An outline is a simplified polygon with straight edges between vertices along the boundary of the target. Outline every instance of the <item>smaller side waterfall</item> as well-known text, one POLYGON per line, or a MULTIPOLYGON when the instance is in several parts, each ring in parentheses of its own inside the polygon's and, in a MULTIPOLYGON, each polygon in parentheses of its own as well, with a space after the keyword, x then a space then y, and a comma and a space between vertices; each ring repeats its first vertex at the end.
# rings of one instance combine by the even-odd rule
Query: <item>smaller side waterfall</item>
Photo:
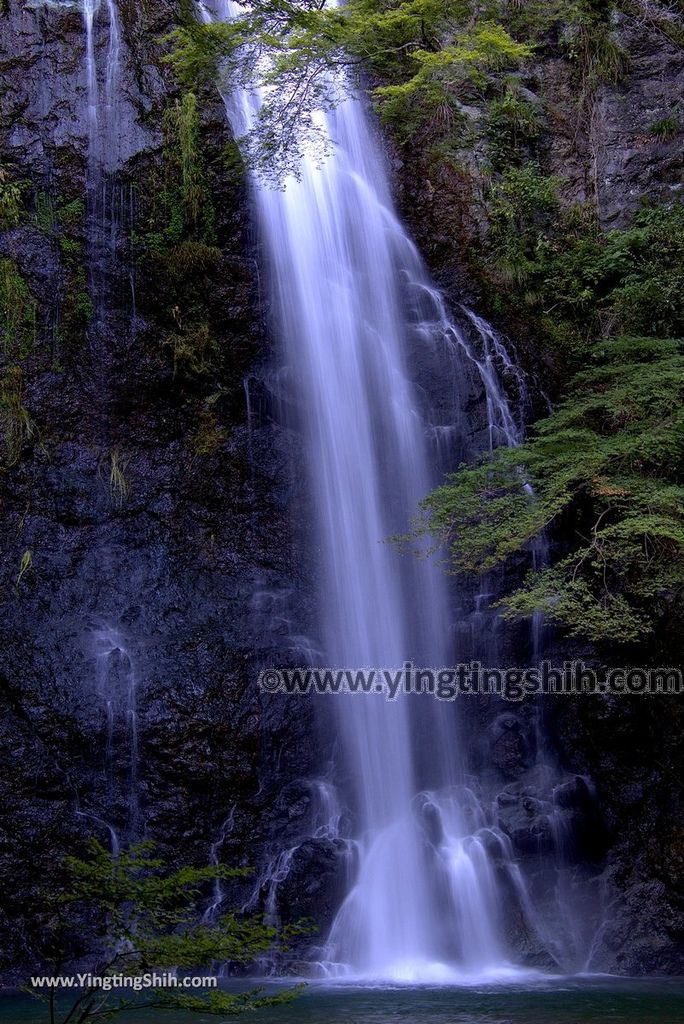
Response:
POLYGON ((123 799, 126 809, 125 833, 129 839, 138 837, 140 823, 139 788, 139 752, 137 696, 138 680, 133 657, 128 642, 119 630, 107 624, 93 630, 91 639, 94 658, 96 692, 105 712, 105 777, 110 803, 123 799))
POLYGON ((95 327, 106 316, 109 281, 115 276, 116 250, 120 224, 127 204, 115 176, 120 154, 120 130, 119 117, 121 30, 116 0, 83 0, 83 17, 85 37, 84 73, 86 88, 86 111, 88 138, 88 155, 86 189, 87 197, 86 215, 88 236, 90 284, 89 289, 94 312, 95 327), (100 44, 99 26, 105 23, 107 35, 106 51, 100 44))
MULTIPOLYGON (((210 846, 209 853, 209 864, 217 868, 220 863, 219 854, 222 847, 234 829, 236 807, 235 803, 231 808, 229 814, 222 824, 215 840, 210 846)), ((225 896, 222 880, 217 877, 213 883, 211 899, 202 916, 202 924, 214 924, 219 916, 225 896)))

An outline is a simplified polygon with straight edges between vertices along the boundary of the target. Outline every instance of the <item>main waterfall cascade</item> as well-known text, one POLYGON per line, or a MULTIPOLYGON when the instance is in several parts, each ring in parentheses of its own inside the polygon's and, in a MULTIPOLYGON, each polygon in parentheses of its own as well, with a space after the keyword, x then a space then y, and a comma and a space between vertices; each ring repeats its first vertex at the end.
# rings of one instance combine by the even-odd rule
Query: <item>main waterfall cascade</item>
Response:
MULTIPOLYGON (((398 668, 408 659, 426 666, 447 665, 465 657, 456 647, 444 575, 430 559, 405 558, 384 540, 405 529, 419 502, 435 482, 434 448, 466 446, 454 412, 462 401, 459 378, 469 365, 479 379, 485 402, 481 446, 517 443, 520 434, 496 375, 497 363, 512 365, 496 333, 471 312, 464 321, 480 340, 479 352, 447 314, 441 294, 431 285, 419 256, 394 213, 384 164, 361 102, 351 99, 318 118, 332 144, 328 159, 303 158, 300 177, 278 190, 253 182, 259 223, 270 271, 276 327, 288 376, 298 388, 298 428, 303 440, 320 563, 321 662, 329 666, 398 668), (451 419, 435 421, 435 397, 451 419)), ((352 810, 354 877, 319 956, 326 975, 413 982, 511 974, 504 933, 500 905, 506 891, 532 919, 535 914, 506 836, 496 827, 464 777, 451 707, 423 697, 393 701, 370 696, 333 701, 343 753, 336 775, 348 780, 342 796, 352 810), (429 757, 420 754, 427 740, 429 757)), ((228 118, 238 139, 252 126, 262 98, 257 91, 225 96, 228 118)), ((277 886, 287 872, 292 851, 281 851, 264 874, 270 913, 275 915, 277 886)), ((228 0, 199 5, 203 19, 231 19, 240 9, 228 0)))

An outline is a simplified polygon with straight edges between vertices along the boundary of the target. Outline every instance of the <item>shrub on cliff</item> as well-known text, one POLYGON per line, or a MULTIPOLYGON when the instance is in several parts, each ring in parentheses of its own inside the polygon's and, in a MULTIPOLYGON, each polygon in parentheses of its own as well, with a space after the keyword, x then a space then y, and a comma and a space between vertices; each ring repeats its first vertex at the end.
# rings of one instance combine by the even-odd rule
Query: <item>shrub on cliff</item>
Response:
POLYGON ((622 337, 600 343, 593 352, 592 365, 575 376, 566 399, 551 416, 537 424, 529 440, 518 449, 500 449, 476 466, 462 468, 424 500, 422 530, 434 533, 447 546, 453 572, 484 573, 529 549, 530 542, 546 533, 552 538, 556 530, 564 536, 565 546, 542 571, 529 574, 520 587, 502 601, 507 616, 529 615, 540 609, 551 620, 592 641, 636 642, 653 635, 661 623, 683 613, 684 579, 684 356, 679 342, 661 339, 622 337))
POLYGON ((100 954, 83 979, 83 984, 67 1005, 61 1005, 56 987, 31 988, 31 993, 46 1002, 50 1024, 84 1024, 89 1020, 108 1019, 129 1009, 179 1010, 224 1015, 231 1015, 289 1001, 298 993, 300 986, 267 996, 258 988, 231 994, 212 987, 198 994, 197 989, 163 986, 163 974, 207 968, 218 962, 245 966, 301 930, 298 926, 280 934, 260 919, 227 912, 211 923, 203 923, 197 907, 207 882, 244 875, 246 871, 219 866, 170 868, 155 856, 150 843, 140 843, 110 855, 95 839, 90 841, 87 858, 69 857, 64 864, 61 885, 52 880, 45 894, 42 949, 36 951, 52 977, 65 974, 64 956, 73 950, 74 935, 85 931, 88 948, 99 948, 100 954))

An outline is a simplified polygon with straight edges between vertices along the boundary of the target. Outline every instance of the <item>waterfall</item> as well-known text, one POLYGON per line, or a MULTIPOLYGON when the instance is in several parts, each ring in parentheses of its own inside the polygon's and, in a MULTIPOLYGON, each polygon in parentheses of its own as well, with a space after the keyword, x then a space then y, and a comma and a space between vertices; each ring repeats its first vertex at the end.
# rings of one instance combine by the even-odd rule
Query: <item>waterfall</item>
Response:
POLYGON ((85 53, 86 113, 88 140, 88 152, 86 177, 89 284, 90 297, 93 303, 95 327, 105 317, 107 308, 107 276, 112 277, 116 254, 115 250, 124 200, 114 180, 120 153, 118 105, 119 106, 121 31, 117 6, 113 0, 83 0, 83 20, 85 35, 85 53), (97 45, 97 20, 103 5, 106 10, 107 34, 108 41, 103 68, 98 76, 97 45))
POLYGON ((119 796, 118 789, 123 789, 122 795, 127 809, 126 834, 129 839, 137 838, 140 814, 139 799, 139 757, 137 695, 138 681, 134 659, 126 639, 118 629, 107 624, 93 628, 91 639, 94 657, 96 691, 105 708, 106 731, 105 752, 105 772, 110 804, 119 796), (117 786, 116 771, 118 758, 126 762, 126 771, 122 786, 117 786), (117 739, 124 749, 116 750, 117 739))
MULTIPOLYGON (((298 429, 303 439, 316 549, 320 554, 318 602, 324 665, 399 669, 406 659, 432 667, 453 661, 447 589, 441 570, 428 559, 407 559, 385 540, 405 530, 420 501, 436 481, 430 465, 425 403, 411 380, 411 353, 417 344, 448 373, 470 362, 485 394, 489 443, 515 443, 519 435, 495 373, 498 340, 484 322, 471 316, 471 327, 479 334, 483 349, 476 354, 462 330, 449 319, 441 296, 430 282, 417 251, 394 212, 383 160, 362 103, 350 98, 330 113, 317 115, 320 128, 330 143, 330 154, 323 162, 304 156, 298 179, 289 178, 281 191, 253 182, 260 231, 268 261, 275 326, 288 376, 297 384, 298 429)), ((484 822, 471 813, 476 802, 463 785, 452 707, 418 708, 419 698, 388 702, 378 693, 361 699, 336 698, 334 712, 343 751, 340 773, 349 779, 346 795, 353 810, 359 872, 333 924, 324 954, 327 972, 363 978, 426 981, 507 970, 497 911, 498 898, 484 822), (421 748, 429 744, 431 791, 421 765, 421 748)), ((238 139, 252 125, 262 99, 257 91, 224 96, 228 117, 238 139)), ((234 17, 240 8, 229 0, 199 5, 203 20, 234 17)), ((286 868, 287 850, 276 863, 270 882, 286 868)))
MULTIPOLYGON (((100 375, 96 398, 102 410, 106 410, 112 384, 105 367, 117 334, 114 287, 121 275, 117 244, 127 200, 116 175, 120 172, 121 24, 116 0, 81 0, 84 34, 85 117, 87 130, 86 203, 87 262, 92 313, 87 331, 91 350, 96 355, 100 375)), ((94 688, 105 714, 104 772, 106 787, 107 814, 114 814, 121 825, 116 838, 111 823, 91 813, 82 814, 110 830, 113 850, 119 848, 120 838, 130 842, 140 837, 138 686, 138 674, 130 640, 113 624, 109 609, 88 633, 87 643, 94 665, 94 688)), ((112 570, 115 557, 105 545, 99 552, 103 575, 112 570)), ((110 434, 104 439, 112 458, 117 446, 110 434)))

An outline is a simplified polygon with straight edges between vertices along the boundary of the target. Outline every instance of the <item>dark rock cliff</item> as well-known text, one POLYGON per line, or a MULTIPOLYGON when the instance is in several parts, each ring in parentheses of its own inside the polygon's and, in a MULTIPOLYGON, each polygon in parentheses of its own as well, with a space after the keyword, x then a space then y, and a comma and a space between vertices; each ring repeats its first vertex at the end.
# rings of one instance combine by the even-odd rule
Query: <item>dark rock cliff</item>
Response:
MULTIPOLYGON (((122 842, 145 834, 158 842, 162 855, 203 863, 232 813, 221 854, 229 862, 252 865, 284 813, 276 804, 278 780, 309 772, 311 757, 306 718, 274 703, 264 708, 255 686, 259 661, 297 632, 289 592, 306 592, 290 528, 288 456, 284 440, 269 421, 260 379, 267 352, 244 179, 221 157, 230 139, 218 96, 202 98, 200 130, 216 224, 211 268, 201 269, 201 286, 212 294, 207 314, 212 360, 179 354, 173 329, 193 315, 169 285, 166 269, 138 261, 134 233, 144 230, 166 172, 162 123, 176 92, 159 58, 174 4, 122 5, 116 132, 96 185, 106 198, 88 196, 88 136, 83 19, 75 5, 11 3, 0 16, 3 88, 0 151, 3 169, 22 184, 22 221, 0 235, 3 274, 22 291, 33 313, 21 340, 5 338, 3 422, 7 433, 14 412, 21 418, 17 451, 7 451, 2 475, 0 677, 2 692, 0 812, 0 872, 4 880, 0 925, 1 973, 18 977, 35 956, 41 927, 41 886, 88 833, 108 844, 112 828, 122 842), (19 378, 19 392, 11 408, 6 381, 19 378)), ((101 92, 110 38, 104 12, 96 19, 95 54, 101 92)))

